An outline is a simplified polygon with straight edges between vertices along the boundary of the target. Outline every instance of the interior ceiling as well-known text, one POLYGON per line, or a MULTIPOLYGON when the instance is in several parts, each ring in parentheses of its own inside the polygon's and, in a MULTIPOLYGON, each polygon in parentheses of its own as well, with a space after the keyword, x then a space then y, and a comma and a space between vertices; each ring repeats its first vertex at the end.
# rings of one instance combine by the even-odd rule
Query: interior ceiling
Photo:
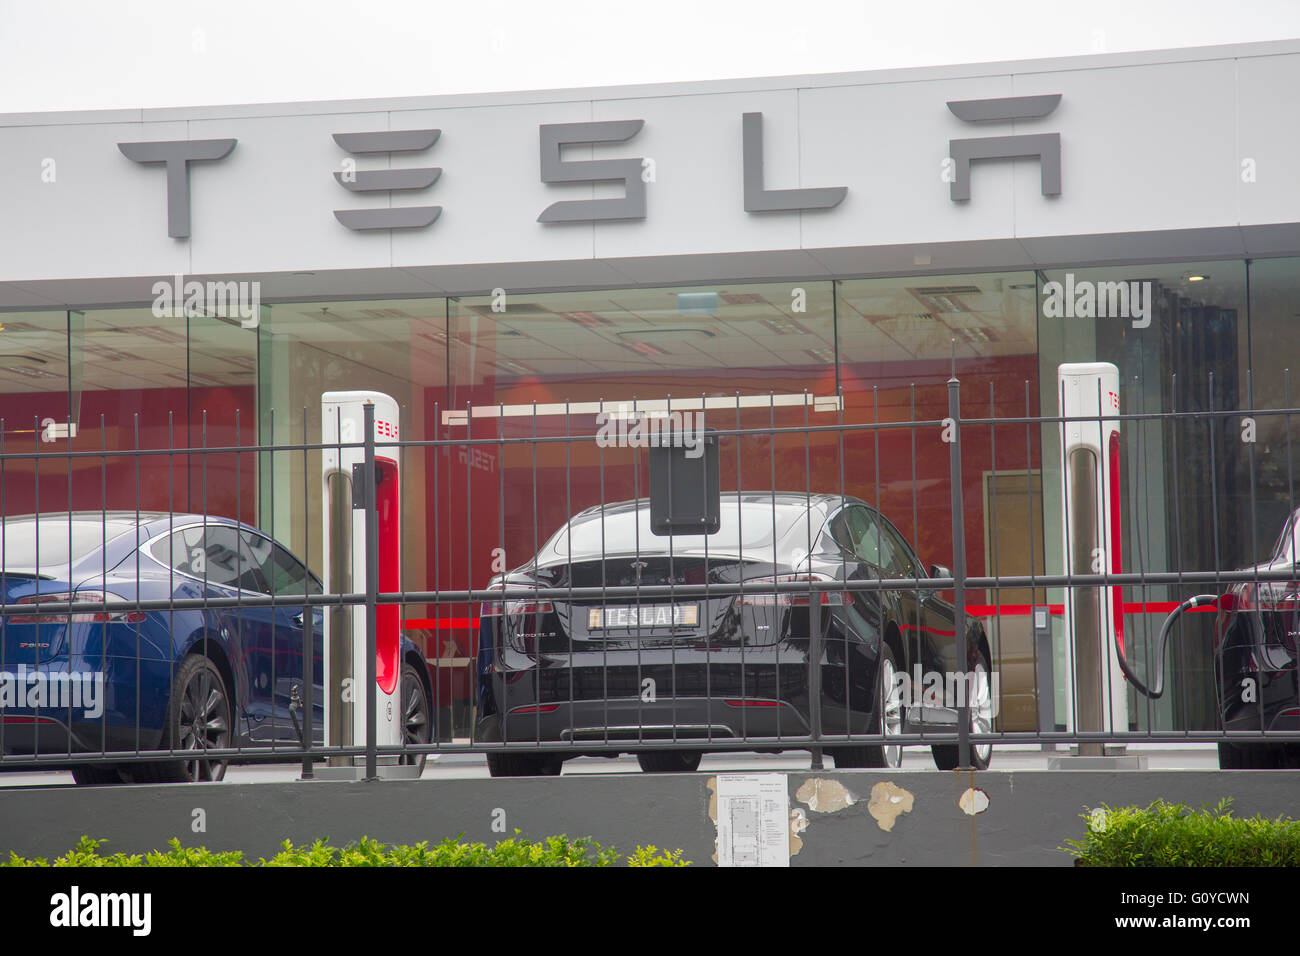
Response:
MULTIPOLYGON (((594 374, 648 369, 804 367, 829 364, 833 356, 835 330, 828 298, 808 299, 808 311, 796 314, 791 307, 791 284, 718 289, 717 311, 698 315, 679 311, 677 293, 698 294, 701 289, 645 290, 529 297, 496 314, 488 302, 460 302, 453 313, 453 338, 466 345, 475 344, 476 374, 499 374, 594 374)), ((989 357, 1035 353, 1034 290, 1030 276, 981 277, 971 283, 937 286, 925 279, 841 284, 840 355, 848 362, 896 361, 949 356, 953 337, 958 340, 959 354, 989 357), (1017 277, 1026 287, 1014 288, 1017 277)))
MULTIPOLYGON (((807 311, 792 310, 792 283, 713 288, 648 289, 508 296, 506 312, 494 312, 489 298, 451 300, 452 366, 473 365, 473 381, 537 375, 593 375, 685 369, 816 367, 833 362, 835 326, 826 283, 807 283, 807 311)), ((850 363, 946 358, 956 338, 959 354, 995 357, 1036 351, 1033 278, 1019 274, 842 282, 838 315, 841 358, 850 363)), ((149 309, 87 311, 80 340, 82 389, 92 390, 196 386, 252 386, 256 380, 256 333, 217 319, 192 319, 187 356, 185 319, 157 319, 149 309)), ((273 305, 269 331, 293 343, 422 387, 445 383, 447 335, 444 299, 273 305)), ((14 313, 0 317, 0 392, 43 392, 66 388, 69 373, 63 313, 14 313)))

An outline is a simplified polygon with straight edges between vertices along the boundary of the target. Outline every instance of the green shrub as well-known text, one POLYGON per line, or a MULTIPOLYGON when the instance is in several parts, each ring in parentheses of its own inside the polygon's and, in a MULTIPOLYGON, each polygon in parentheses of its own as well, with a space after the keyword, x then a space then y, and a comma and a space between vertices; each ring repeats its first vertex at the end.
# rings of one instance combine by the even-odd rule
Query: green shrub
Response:
MULTIPOLYGON (((465 844, 453 837, 431 846, 426 841, 413 845, 389 845, 366 837, 344 847, 331 846, 326 839, 296 848, 288 839, 271 859, 248 860, 242 851, 211 851, 205 848, 185 848, 173 837, 168 850, 131 855, 120 853, 101 855, 100 848, 106 841, 83 836, 74 849, 50 862, 42 858, 24 858, 11 851, 7 861, 0 861, 0 867, 155 867, 170 866, 261 867, 608 867, 622 863, 620 852, 611 847, 604 847, 589 838, 572 839, 566 836, 553 836, 537 842, 522 839, 516 829, 516 835, 489 847, 482 843, 465 844)), ((625 861, 630 866, 689 866, 681 850, 667 851, 639 846, 625 861)))
POLYGON ((1285 818, 1267 819, 1257 816, 1245 819, 1232 816, 1230 799, 1221 800, 1215 807, 1204 806, 1199 810, 1158 800, 1146 808, 1104 806, 1082 815, 1087 833, 1081 841, 1068 840, 1062 850, 1073 853, 1079 866, 1174 867, 1300 866, 1300 821, 1285 818))

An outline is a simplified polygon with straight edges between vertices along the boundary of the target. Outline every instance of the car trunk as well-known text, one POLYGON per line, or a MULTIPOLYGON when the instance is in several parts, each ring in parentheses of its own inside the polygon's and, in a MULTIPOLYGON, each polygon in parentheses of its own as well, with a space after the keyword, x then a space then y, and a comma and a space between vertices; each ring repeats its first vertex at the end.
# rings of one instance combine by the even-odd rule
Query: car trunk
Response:
MULTIPOLYGON (((584 598, 569 602, 560 597, 553 602, 558 626, 574 647, 719 644, 724 645, 776 643, 780 639, 781 608, 743 605, 735 594, 698 594, 584 598)), ((771 563, 738 557, 634 555, 576 562, 566 566, 560 587, 610 588, 725 585, 771 574, 771 563)))
MULTIPOLYGON (((56 657, 62 650, 68 628, 67 611, 60 615, 5 615, 0 624, 0 668, 11 671, 20 664, 33 664, 56 657)), ((33 573, 6 571, 0 578, 0 597, 5 605, 27 603, 37 594, 47 594, 65 600, 69 589, 67 585, 33 573)))

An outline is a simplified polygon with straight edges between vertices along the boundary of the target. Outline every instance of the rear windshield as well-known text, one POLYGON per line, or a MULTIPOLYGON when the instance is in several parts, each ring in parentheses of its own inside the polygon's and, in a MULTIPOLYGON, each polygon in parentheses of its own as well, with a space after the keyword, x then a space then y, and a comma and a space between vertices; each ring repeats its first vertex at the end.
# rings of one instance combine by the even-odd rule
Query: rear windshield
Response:
POLYGON ((0 569, 56 571, 59 566, 66 567, 79 561, 119 535, 133 531, 135 525, 131 522, 96 518, 72 519, 64 518, 14 518, 0 523, 0 569))
MULTIPOLYGON (((753 553, 760 556, 789 531, 796 522, 804 519, 807 510, 805 506, 756 502, 728 502, 724 499, 720 506, 720 531, 710 535, 672 535, 671 544, 673 554, 714 552, 723 553, 753 553)), ((542 551, 575 558, 598 557, 603 554, 668 552, 670 537, 653 534, 650 529, 650 514, 647 508, 609 513, 596 513, 576 519, 554 535, 542 551)))

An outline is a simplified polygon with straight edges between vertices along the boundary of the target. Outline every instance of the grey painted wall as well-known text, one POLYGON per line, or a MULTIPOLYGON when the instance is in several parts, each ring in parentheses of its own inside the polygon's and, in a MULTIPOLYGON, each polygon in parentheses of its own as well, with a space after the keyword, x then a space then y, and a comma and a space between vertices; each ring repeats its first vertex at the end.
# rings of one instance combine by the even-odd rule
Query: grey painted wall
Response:
MULTIPOLYGON (((269 856, 286 837, 299 844, 323 837, 341 845, 365 835, 390 842, 436 841, 463 833, 468 840, 494 842, 503 835, 492 830, 495 811, 504 810, 507 835, 518 829, 532 839, 559 833, 589 836, 627 851, 638 844, 680 849, 697 865, 711 865, 716 829, 709 815, 711 774, 687 774, 361 783, 216 784, 109 788, 44 787, 0 792, 0 853, 53 856, 69 849, 83 833, 109 839, 105 850, 139 852, 160 847, 173 836, 183 843, 269 856), (190 831, 196 808, 205 811, 206 833, 190 831)), ((1234 773, 1176 770, 1155 772, 1061 771, 991 771, 978 774, 923 771, 841 771, 788 773, 791 808, 800 808, 808 821, 791 865, 1071 865, 1072 857, 1056 848, 1083 835, 1081 812, 1101 804, 1143 806, 1158 798, 1199 806, 1231 795, 1238 815, 1300 815, 1300 771, 1234 773), (872 788, 887 782, 912 796, 912 810, 898 814, 891 831, 883 829, 871 804, 872 788), (989 797, 987 810, 972 817, 957 803, 972 783, 989 797), (806 798, 810 780, 821 780, 818 806, 835 805, 840 786, 854 801, 829 812, 811 809, 806 798)))

